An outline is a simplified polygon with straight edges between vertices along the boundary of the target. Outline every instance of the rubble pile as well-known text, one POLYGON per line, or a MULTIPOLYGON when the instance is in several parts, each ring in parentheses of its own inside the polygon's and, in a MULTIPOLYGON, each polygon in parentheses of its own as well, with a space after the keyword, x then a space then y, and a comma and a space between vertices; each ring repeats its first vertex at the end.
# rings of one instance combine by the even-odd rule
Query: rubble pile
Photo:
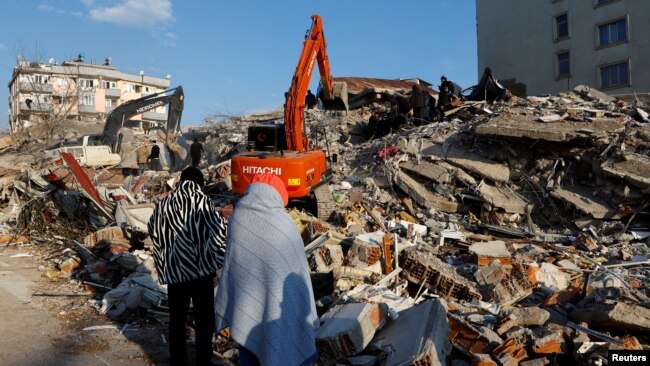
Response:
MULTIPOLYGON (((446 112, 451 121, 427 123, 409 120, 377 136, 366 133, 371 115, 399 116, 399 101, 408 97, 409 89, 391 91, 388 98, 358 98, 348 114, 306 110, 310 140, 329 154, 334 175, 330 188, 337 211, 328 223, 299 208, 289 209, 304 240, 321 326, 316 338, 320 364, 374 365, 447 364, 507 365, 584 364, 607 361, 607 349, 647 349, 650 345, 650 302, 648 289, 650 229, 650 124, 647 107, 637 100, 627 103, 581 85, 569 94, 512 99, 508 102, 463 101, 446 112)), ((68 162, 39 171, 1 170, 5 230, 10 244, 47 242, 68 249, 51 258, 53 276, 73 276, 80 289, 95 294, 89 304, 102 313, 124 322, 148 317, 166 323, 166 289, 158 285, 145 226, 156 202, 170 192, 179 173, 148 172, 136 178, 100 178, 108 173, 78 168, 68 162)), ((281 110, 266 114, 234 118, 193 131, 205 140, 207 163, 201 166, 208 179, 206 190, 227 215, 237 198, 230 190, 229 157, 246 149, 248 125, 281 120, 281 110)), ((217 353, 236 359, 224 332, 218 338, 217 353)))

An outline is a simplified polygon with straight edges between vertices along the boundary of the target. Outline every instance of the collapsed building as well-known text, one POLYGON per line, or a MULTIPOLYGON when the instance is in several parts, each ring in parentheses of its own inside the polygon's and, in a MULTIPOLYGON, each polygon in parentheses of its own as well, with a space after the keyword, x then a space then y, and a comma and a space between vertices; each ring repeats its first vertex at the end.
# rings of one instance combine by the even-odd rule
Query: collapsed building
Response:
MULTIPOLYGON (((304 240, 321 324, 317 337, 320 364, 374 365, 424 365, 447 364, 504 365, 588 364, 607 361, 608 349, 647 349, 650 315, 648 292, 650 230, 648 205, 650 197, 650 123, 646 106, 639 100, 618 100, 583 85, 566 94, 511 99, 507 102, 463 101, 445 111, 452 121, 421 124, 410 121, 382 136, 368 139, 363 131, 372 113, 399 113, 400 104, 409 97, 413 82, 379 83, 374 79, 348 80, 350 111, 346 114, 306 110, 310 135, 330 153, 334 178, 330 188, 337 215, 327 223, 298 208, 289 209, 304 240)), ((120 321, 147 318, 166 323, 166 289, 158 284, 151 260, 146 224, 156 202, 169 193, 180 174, 163 171, 128 177, 107 170, 83 168, 64 155, 59 166, 46 161, 21 171, 5 168, 0 175, 4 207, 5 243, 18 246, 29 243, 69 248, 48 258, 47 276, 69 276, 77 281, 80 291, 87 291, 98 311, 120 321)), ((245 127, 256 122, 281 120, 281 111, 261 115, 237 117, 193 131, 205 141, 207 164, 200 166, 208 177, 206 190, 226 214, 238 199, 231 192, 229 157, 246 149, 245 127)), ((225 359, 237 359, 225 332, 219 333, 214 350, 225 359)))

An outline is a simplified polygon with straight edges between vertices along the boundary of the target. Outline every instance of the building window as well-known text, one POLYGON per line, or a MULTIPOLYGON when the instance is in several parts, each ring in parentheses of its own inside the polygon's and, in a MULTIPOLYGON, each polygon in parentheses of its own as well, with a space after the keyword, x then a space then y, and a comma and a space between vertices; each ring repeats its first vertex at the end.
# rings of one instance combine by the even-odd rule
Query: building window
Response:
POLYGON ((47 84, 49 81, 49 77, 45 75, 33 75, 33 80, 34 84, 47 84))
POLYGON ((565 14, 567 13, 556 16, 555 17, 556 39, 568 38, 569 36, 568 14, 565 14))
POLYGON ((136 89, 134 85, 128 84, 126 86, 126 91, 129 92, 136 92, 136 89))
POLYGON ((117 83, 113 81, 101 81, 101 88, 104 89, 117 89, 117 83))
POLYGON ((79 87, 84 88, 93 88, 94 86, 94 80, 90 79, 79 79, 79 87))
POLYGON ((95 105, 95 95, 93 94, 82 94, 79 98, 79 103, 80 105, 93 106, 95 105))
POLYGON ((559 77, 563 77, 570 76, 570 53, 571 52, 567 51, 566 52, 562 52, 557 54, 557 76, 559 77))
POLYGON ((117 100, 111 99, 106 99, 105 102, 105 107, 116 107, 117 105, 117 100))
POLYGON ((620 86, 624 86, 629 84, 629 65, 627 61, 620 63, 601 67, 600 70, 601 88, 608 88, 620 86))
POLYGON ((612 22, 604 24, 598 26, 599 30, 599 45, 603 46, 627 40, 627 22, 625 18, 612 22))

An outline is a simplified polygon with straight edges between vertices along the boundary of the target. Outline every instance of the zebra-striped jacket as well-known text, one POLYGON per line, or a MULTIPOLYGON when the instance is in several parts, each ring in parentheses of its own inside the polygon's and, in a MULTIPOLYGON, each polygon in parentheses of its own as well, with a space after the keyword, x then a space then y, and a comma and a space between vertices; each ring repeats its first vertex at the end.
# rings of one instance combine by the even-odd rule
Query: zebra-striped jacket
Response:
POLYGON ((205 195, 197 184, 191 181, 183 181, 176 190, 157 204, 148 223, 148 230, 153 243, 153 251, 155 264, 160 284, 173 284, 186 282, 214 274, 218 268, 222 268, 225 251, 225 242, 227 222, 219 213, 209 197, 205 195))

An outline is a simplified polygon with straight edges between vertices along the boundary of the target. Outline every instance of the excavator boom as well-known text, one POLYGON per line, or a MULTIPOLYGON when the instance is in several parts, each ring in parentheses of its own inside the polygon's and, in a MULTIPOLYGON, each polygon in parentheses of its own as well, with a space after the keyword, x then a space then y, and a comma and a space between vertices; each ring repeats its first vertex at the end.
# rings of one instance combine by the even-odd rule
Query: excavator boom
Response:
MULTIPOLYGON (((253 146, 261 145, 263 151, 250 151, 234 156, 231 161, 233 189, 237 194, 244 194, 253 177, 259 173, 271 173, 280 177, 287 188, 289 198, 310 201, 315 197, 322 202, 330 195, 326 185, 331 179, 332 173, 328 165, 325 152, 311 147, 304 133, 304 121, 305 99, 315 64, 317 62, 320 74, 322 89, 321 100, 326 107, 336 105, 347 109, 347 86, 332 82, 321 17, 313 14, 311 27, 305 37, 302 50, 286 98, 284 115, 285 119, 284 125, 252 126, 249 130, 249 143, 253 146), (282 127, 286 139, 277 138, 282 127), (266 142, 273 140, 273 145, 266 142), (271 140, 268 136, 274 136, 271 140)), ((321 203, 317 202, 318 215, 327 218, 328 214, 321 214, 321 203)))
POLYGON ((295 70, 287 97, 285 109, 285 131, 288 150, 303 151, 309 149, 308 142, 303 132, 305 99, 313 71, 314 63, 317 62, 321 78, 322 94, 321 98, 325 104, 334 106, 338 104, 347 110, 347 88, 335 87, 331 73, 329 61, 326 51, 326 46, 321 17, 317 15, 312 15, 312 24, 305 37, 301 54, 295 70), (340 103, 327 103, 334 100, 340 103))
POLYGON ((169 104, 167 123, 165 129, 165 143, 169 146, 175 145, 176 139, 176 134, 179 130, 181 117, 184 106, 184 95, 182 86, 178 86, 164 91, 128 101, 115 108, 109 115, 103 129, 102 138, 103 144, 109 146, 115 154, 120 152, 121 139, 122 135, 121 131, 125 122, 129 120, 132 116, 141 114, 159 107, 169 104))

